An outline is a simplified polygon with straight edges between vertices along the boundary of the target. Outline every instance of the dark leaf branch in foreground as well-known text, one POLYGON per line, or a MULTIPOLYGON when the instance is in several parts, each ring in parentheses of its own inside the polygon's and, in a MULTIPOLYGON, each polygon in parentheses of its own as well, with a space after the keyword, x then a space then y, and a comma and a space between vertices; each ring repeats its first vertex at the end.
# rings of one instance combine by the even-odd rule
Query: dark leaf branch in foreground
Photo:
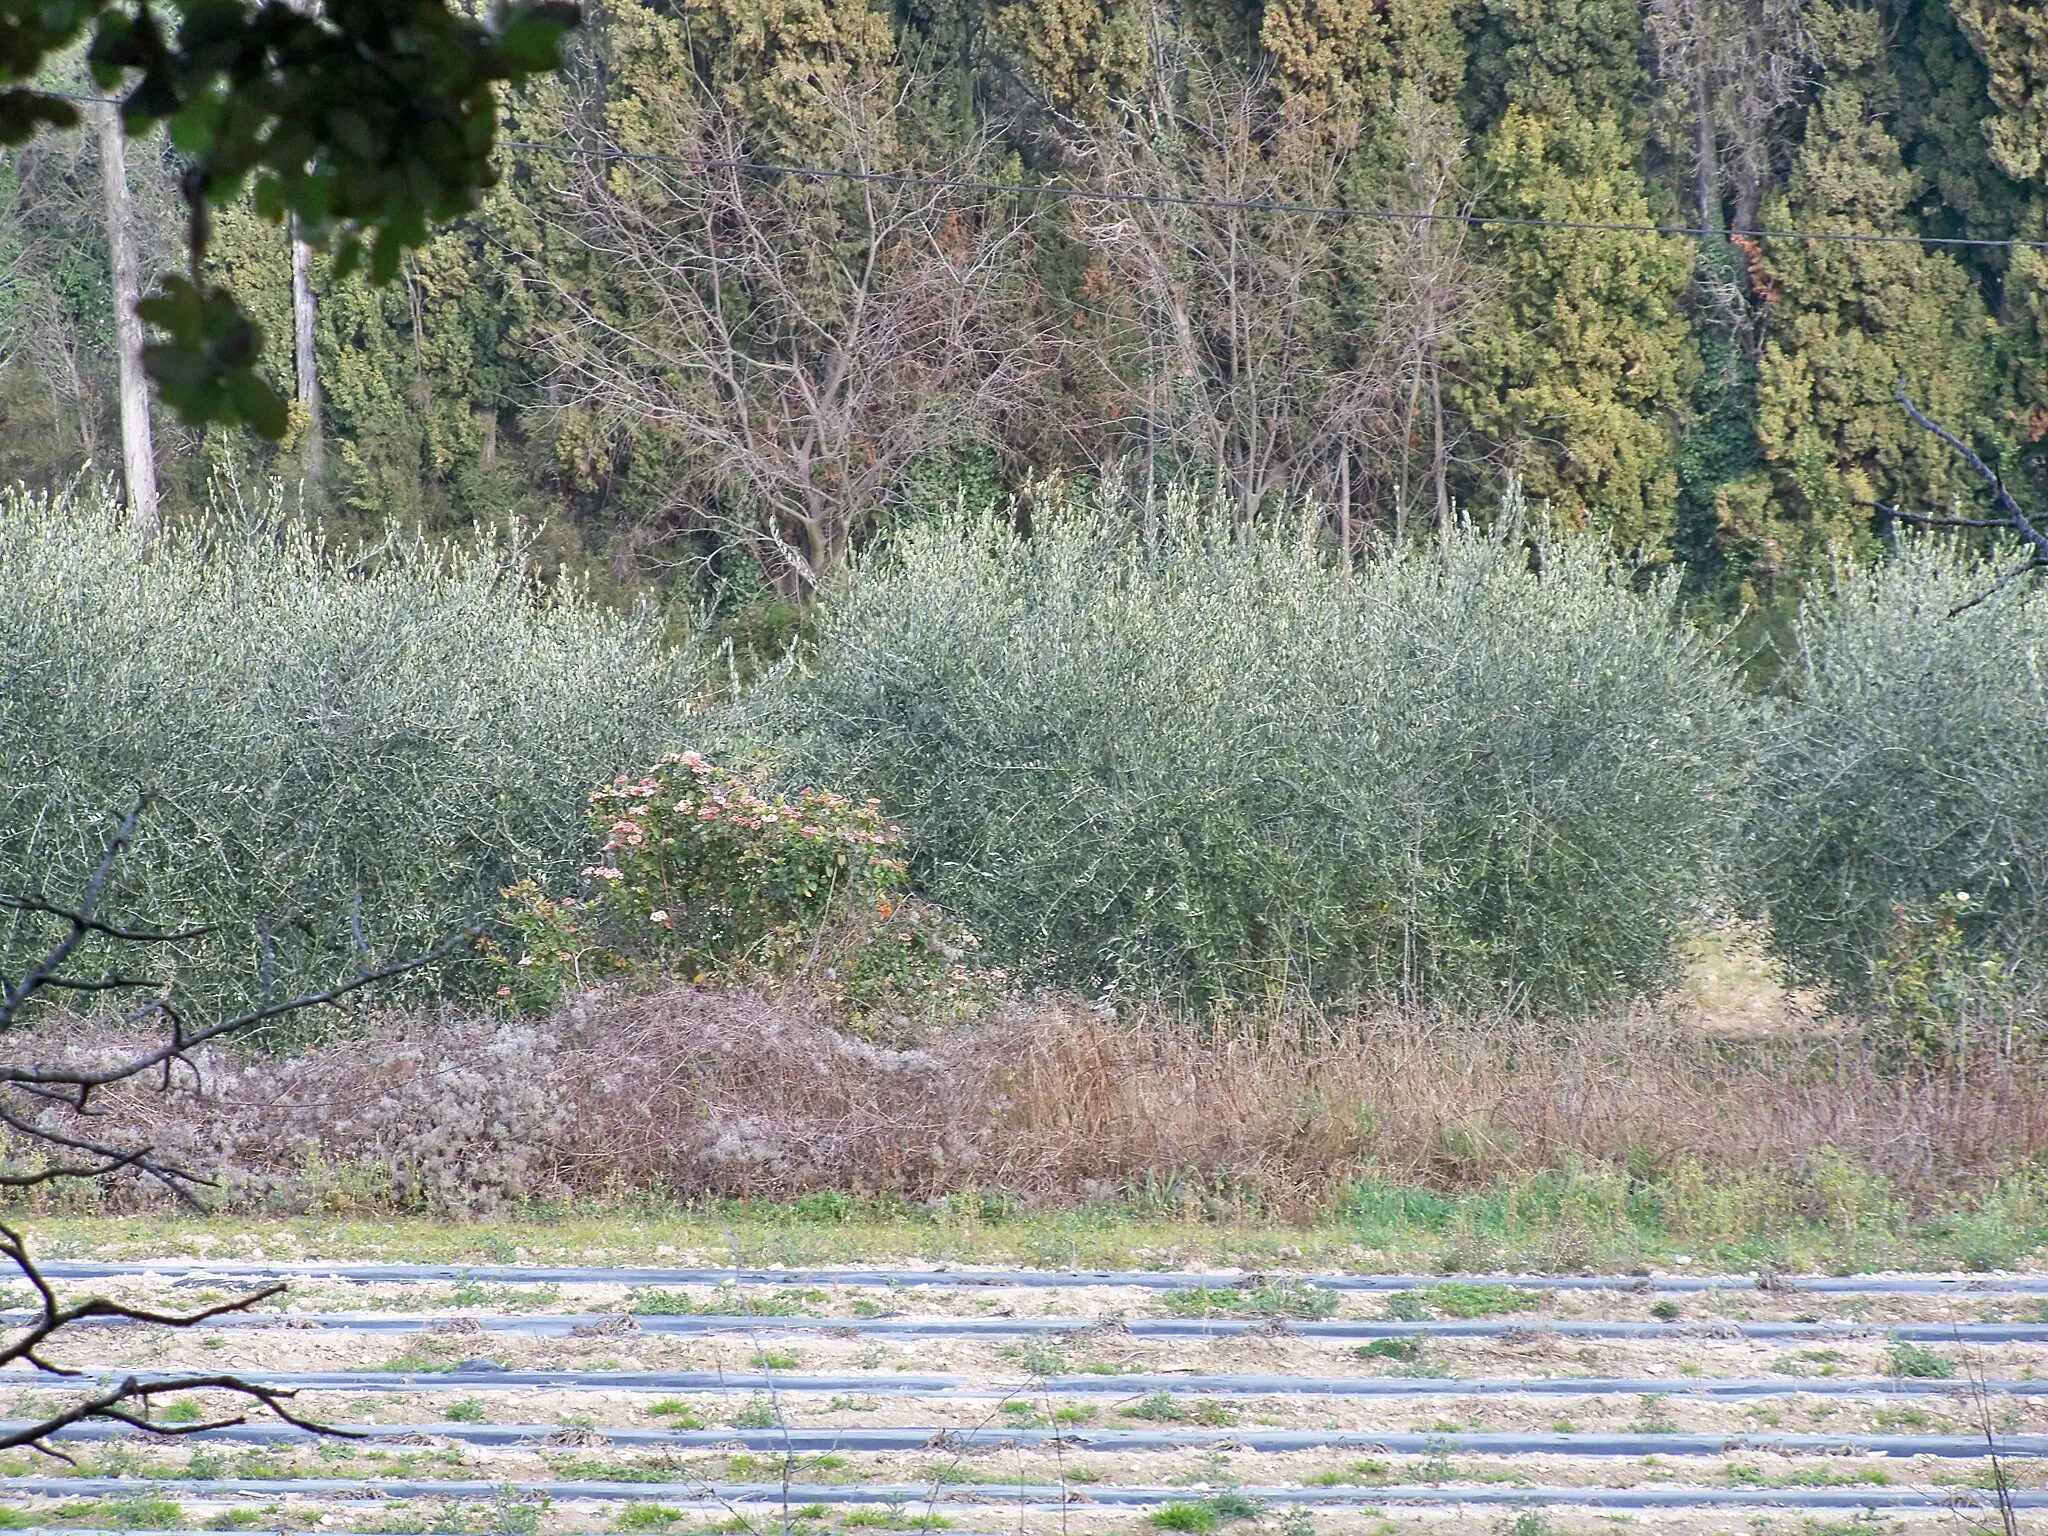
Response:
POLYGON ((391 282, 405 252, 426 242, 428 226, 470 212, 495 181, 496 89, 559 68, 563 38, 582 18, 565 0, 503 0, 483 16, 441 0, 180 0, 159 9, 146 0, 0 0, 0 147, 25 143, 41 128, 73 128, 81 119, 74 96, 41 87, 44 68, 81 42, 94 85, 118 96, 122 130, 135 136, 162 124, 187 163, 181 188, 188 212, 189 275, 169 274, 136 311, 164 334, 142 354, 162 397, 190 425, 241 423, 274 440, 288 427, 284 399, 261 372, 262 333, 235 296, 203 275, 214 211, 251 189, 256 212, 333 251, 337 278, 363 263, 373 284, 391 282))
POLYGON ((1987 518, 1947 517, 1908 512, 1890 504, 1870 503, 1889 520, 1899 520, 1920 528, 2001 529, 2016 535, 2023 545, 2024 558, 2003 572, 1990 586, 1951 611, 1950 618, 1987 600, 2002 588, 2037 570, 2048 569, 2048 536, 2014 498, 2002 475, 1987 465, 1979 454, 1951 431, 1929 418, 1911 400, 1904 378, 1899 379, 1896 390, 1898 401, 1914 423, 1943 441, 1991 490, 2002 515, 1987 518))
MULTIPOLYGON (((161 1030, 157 1043, 105 1064, 85 1061, 38 1064, 0 1047, 0 1122, 20 1150, 40 1151, 51 1159, 39 1167, 0 1163, 0 1190, 29 1188, 61 1179, 100 1179, 126 1171, 154 1179, 193 1206, 207 1177, 157 1155, 152 1146, 50 1124, 51 1114, 87 1122, 103 1114, 92 1101, 99 1090, 157 1073, 166 1091, 179 1064, 198 1076, 190 1051, 278 1018, 340 1001, 367 986, 428 966, 447 956, 466 934, 426 955, 360 973, 331 988, 268 1004, 223 1020, 200 1022, 190 1018, 165 988, 114 969, 90 975, 80 970, 81 951, 96 940, 131 946, 169 945, 199 937, 210 929, 172 931, 121 925, 100 915, 108 881, 134 838, 149 798, 143 794, 128 811, 77 902, 68 905, 37 894, 0 895, 0 909, 55 923, 60 933, 17 977, 0 970, 0 1037, 21 1029, 31 1004, 48 993, 106 994, 151 991, 149 999, 119 1016, 121 1026, 161 1030)), ((347 1433, 303 1419, 285 1405, 295 1394, 220 1373, 140 1378, 132 1374, 92 1392, 36 1422, 0 1431, 0 1449, 26 1445, 68 1461, 48 1437, 85 1419, 109 1420, 164 1435, 191 1434, 244 1422, 243 1414, 174 1426, 152 1415, 152 1398, 206 1389, 233 1394, 297 1427, 330 1434, 347 1433)), ((161 1312, 94 1297, 66 1305, 41 1271, 22 1232, 0 1222, 0 1255, 25 1277, 36 1295, 31 1318, 0 1345, 0 1370, 20 1360, 50 1375, 77 1379, 86 1373, 54 1363, 43 1353, 52 1340, 81 1320, 106 1318, 185 1329, 254 1306, 285 1292, 276 1284, 194 1312, 161 1312)))

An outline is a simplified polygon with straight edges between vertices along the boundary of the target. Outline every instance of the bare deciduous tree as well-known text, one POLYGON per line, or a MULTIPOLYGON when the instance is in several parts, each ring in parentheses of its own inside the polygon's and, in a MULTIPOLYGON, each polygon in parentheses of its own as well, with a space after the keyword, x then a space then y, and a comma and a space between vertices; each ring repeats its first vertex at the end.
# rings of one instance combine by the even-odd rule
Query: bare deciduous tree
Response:
POLYGON ((1170 84, 1098 124, 1068 126, 1068 148, 1106 200, 1075 205, 1077 230, 1111 274, 1104 288, 1105 324, 1122 338, 1106 359, 1114 411, 1132 425, 1149 483, 1168 472, 1210 475, 1247 518, 1280 500, 1335 497, 1347 450, 1383 410, 1393 381, 1382 366, 1362 366, 1339 342, 1335 315, 1350 223, 1324 210, 1340 201, 1340 168, 1356 136, 1350 125, 1289 119, 1258 74, 1229 76, 1192 54, 1150 76, 1170 84))
MULTIPOLYGON (((54 934, 15 975, 0 973, 0 1038, 17 1041, 17 1049, 0 1051, 0 1125, 8 1139, 0 1163, 0 1189, 22 1190, 63 1180, 97 1180, 128 1173, 154 1180, 192 1204, 204 1176, 100 1128, 96 1096, 115 1086, 156 1076, 167 1090, 177 1069, 198 1074, 189 1052, 274 1020, 340 1000, 365 987, 445 958, 457 940, 427 956, 368 971, 319 993, 283 1000, 228 1019, 205 1022, 192 1018, 166 990, 114 968, 87 975, 76 968, 96 946, 118 953, 179 943, 205 932, 170 932, 120 925, 101 914, 107 884, 132 841, 148 801, 144 796, 125 816, 85 890, 71 903, 30 894, 0 896, 0 909, 16 914, 16 924, 47 924, 54 934), (113 1054, 74 1050, 54 1061, 33 1060, 18 1046, 33 1006, 48 995, 118 996, 146 991, 149 1000, 122 1013, 116 1024, 125 1038, 145 1028, 162 1031, 155 1045, 113 1054)), ((190 1435, 243 1422, 242 1415, 172 1425, 151 1412, 154 1399, 180 1392, 212 1391, 237 1397, 303 1429, 342 1434, 296 1415, 288 1405, 294 1394, 228 1374, 188 1373, 100 1379, 59 1411, 0 1433, 0 1448, 27 1445, 68 1461, 49 1441, 58 1431, 85 1420, 107 1420, 165 1435, 190 1435)), ((284 1292, 275 1284, 193 1312, 159 1312, 97 1297, 66 1303, 34 1261, 26 1236, 12 1224, 0 1223, 0 1255, 27 1279, 35 1296, 33 1317, 0 1342, 0 1369, 20 1361, 55 1377, 77 1379, 86 1374, 53 1362, 45 1350, 68 1329, 89 1318, 116 1318, 182 1328, 251 1308, 284 1292)))
POLYGON ((24 389, 32 387, 48 397, 51 423, 75 446, 78 462, 97 461, 105 444, 104 391, 99 350, 76 321, 59 278, 67 262, 89 245, 104 216, 95 176, 89 174, 85 139, 50 136, 0 153, 0 255, 0 379, 18 368, 24 389))
POLYGON ((1731 193, 1734 230, 1753 230, 1764 195, 1774 175, 1772 152, 1786 141, 1772 130, 1779 113, 1795 103, 1812 76, 1821 51, 1805 13, 1808 0, 1650 0, 1645 18, 1665 93, 1664 116, 1685 126, 1671 135, 1686 139, 1681 151, 1692 163, 1700 227, 1717 231, 1727 228, 1731 193))
POLYGON ((561 188, 560 234, 586 253, 599 281, 587 291, 556 285, 562 318, 552 329, 555 398, 589 412, 609 438, 661 435, 685 471, 669 491, 674 510, 748 543, 783 594, 803 597, 829 578, 920 457, 979 435, 1022 396, 1031 348, 1018 275, 1027 222, 1012 202, 957 183, 986 175, 985 145, 925 156, 904 152, 896 99, 877 81, 855 79, 827 99, 813 162, 849 176, 812 177, 760 167, 739 111, 688 81, 634 99, 635 138, 670 157, 616 158, 609 134, 561 188))
POLYGON ((1448 480, 1455 436, 1444 409, 1444 371, 1460 339, 1476 321, 1492 289, 1466 248, 1470 226, 1461 220, 1474 209, 1473 193, 1458 180, 1464 151, 1451 110, 1416 93, 1401 106, 1410 211, 1418 217, 1378 226, 1374 252, 1376 289, 1386 295, 1387 344, 1397 360, 1401 404, 1396 433, 1379 435, 1391 449, 1393 483, 1397 541, 1405 536, 1405 520, 1415 501, 1416 459, 1424 457, 1437 537, 1448 537, 1453 519, 1448 480))
POLYGON ((1443 374, 1457 337, 1471 322, 1481 290, 1455 215, 1470 207, 1457 178, 1462 149, 1447 112, 1416 95, 1400 109, 1403 164, 1384 193, 1402 217, 1357 219, 1344 213, 1346 167, 1359 147, 1355 124, 1289 114, 1258 75, 1231 75, 1191 55, 1151 73, 1165 85, 1106 124, 1069 126, 1069 148, 1108 200, 1076 209, 1081 233, 1111 276, 1103 288, 1106 325, 1116 339, 1105 359, 1116 412, 1131 428, 1148 482, 1174 473, 1210 475, 1247 518, 1281 501, 1315 500, 1331 508, 1339 545, 1352 548, 1361 502, 1406 508, 1420 483, 1431 486, 1442 524, 1450 522, 1448 473, 1454 433, 1444 413, 1443 374), (1346 308, 1346 292, 1367 298, 1346 308))

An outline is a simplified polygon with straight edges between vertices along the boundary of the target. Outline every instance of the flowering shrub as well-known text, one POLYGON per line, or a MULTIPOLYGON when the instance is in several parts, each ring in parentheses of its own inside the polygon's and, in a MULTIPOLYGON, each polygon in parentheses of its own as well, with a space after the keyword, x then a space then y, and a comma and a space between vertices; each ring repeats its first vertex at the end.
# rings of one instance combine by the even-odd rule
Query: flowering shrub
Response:
MULTIPOLYGON (((116 870, 109 904, 207 934, 176 949, 178 985, 193 1000, 225 1013, 328 986, 356 969, 428 952, 492 907, 506 883, 531 874, 562 888, 589 856, 583 791, 618 766, 658 754, 706 679, 698 652, 665 646, 660 613, 611 614, 574 586, 532 580, 522 545, 389 536, 375 560, 324 539, 273 499, 260 507, 225 501, 145 545, 114 500, 54 497, 0 489, 0 891, 80 891, 104 854, 104 838, 141 783, 157 790, 145 850, 116 870)), ((495 987, 500 977, 460 955, 379 995, 414 1000, 495 987)), ((0 933, 0 950, 29 931, 0 933)))
POLYGON ((591 796, 591 822, 604 836, 604 861, 584 869, 613 916, 633 931, 654 930, 657 948, 702 970, 744 954, 779 927, 820 921, 837 898, 851 905, 871 905, 903 887, 906 871, 899 828, 884 824, 877 800, 858 803, 828 791, 806 789, 793 799, 763 795, 753 783, 692 753, 671 754, 637 781, 624 776, 591 796))
POLYGON ((583 869, 588 895, 553 899, 533 881, 508 888, 506 917, 523 945, 504 995, 523 1005, 544 1004, 636 965, 701 981, 717 976, 760 984, 799 975, 827 1002, 858 1017, 886 1005, 969 1002, 999 976, 960 967, 977 942, 933 908, 907 895, 901 829, 885 822, 879 804, 812 788, 787 797, 689 752, 670 754, 640 777, 622 776, 590 796, 590 824, 602 839, 601 860, 583 869))
MULTIPOLYGON (((504 917, 520 938, 520 955, 509 983, 498 990, 521 1008, 552 1005, 566 990, 582 991, 627 969, 626 961, 610 941, 610 925, 603 911, 573 897, 551 898, 538 881, 529 879, 504 889, 504 917)), ((479 947, 500 965, 508 964, 502 945, 486 938, 479 947)))

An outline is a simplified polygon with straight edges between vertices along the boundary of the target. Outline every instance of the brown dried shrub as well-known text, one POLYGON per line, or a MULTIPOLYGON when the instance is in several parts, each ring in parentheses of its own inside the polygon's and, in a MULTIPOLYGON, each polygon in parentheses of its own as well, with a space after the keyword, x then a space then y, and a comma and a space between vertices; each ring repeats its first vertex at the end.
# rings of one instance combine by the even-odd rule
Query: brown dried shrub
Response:
POLYGON ((365 1036, 280 1058, 204 1058, 197 1083, 117 1099, 114 1112, 148 1124, 161 1144, 223 1171, 246 1197, 294 1203, 322 1198, 309 1167, 350 1165, 375 1171, 357 1198, 468 1213, 516 1200, 612 1194, 784 1198, 824 1189, 925 1199, 974 1188, 1058 1204, 1151 1184, 1214 1191, 1282 1213, 1306 1214, 1361 1178, 1467 1189, 1574 1163, 1652 1173, 1702 1169, 1796 1173, 1819 1157, 1847 1158, 1885 1179, 1894 1198, 1924 1206, 1960 1189, 1986 1187, 2048 1148, 2048 1093, 2028 1052, 1998 1040, 1940 1071, 1895 1072, 1851 1034, 1718 1041, 1649 1008, 1572 1026, 1392 1013, 1201 1026, 1158 1019, 1119 1022, 1062 1000, 1033 1000, 920 1046, 894 1048, 855 1038, 791 1001, 679 987, 647 996, 575 1005, 546 1020, 492 1021, 450 1013, 387 1018, 365 1036))

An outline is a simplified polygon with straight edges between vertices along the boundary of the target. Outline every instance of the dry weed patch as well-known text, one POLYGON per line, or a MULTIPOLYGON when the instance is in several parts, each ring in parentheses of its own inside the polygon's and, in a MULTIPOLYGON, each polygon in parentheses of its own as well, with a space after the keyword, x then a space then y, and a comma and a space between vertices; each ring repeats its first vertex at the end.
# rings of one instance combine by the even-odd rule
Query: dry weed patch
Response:
MULTIPOLYGON (((578 1003, 542 1021, 413 1014, 381 1022, 374 1050, 353 1039, 271 1058, 213 1054, 169 1095, 108 1100, 165 1151, 218 1171, 231 1209, 289 1217, 376 1249, 377 1221, 413 1213, 491 1215, 489 1225, 434 1235, 435 1251, 506 1263, 545 1253, 587 1263, 661 1262, 694 1240, 700 1261, 810 1263, 827 1253, 1143 1263, 1206 1254, 1256 1270, 1314 1261, 1472 1269, 1641 1262, 2014 1265, 2048 1234, 2048 1198, 2032 1168, 2048 1144, 2048 1095, 2029 1045, 1998 1035, 1938 1066, 1902 1067, 1848 1034, 1713 1038, 1648 1007, 1573 1025, 1392 1011, 1206 1024, 1108 1017, 1055 999, 1016 1004, 970 1026, 891 1046, 849 1035, 790 1001, 679 987, 648 995, 578 1003)), ((1334 1295, 1269 1279, 1167 1297, 1170 1310, 1316 1318, 1334 1309, 1334 1295)), ((634 1310, 802 1314, 815 1300, 794 1290, 763 1297, 639 1292, 634 1310)), ((1395 1303, 1447 1318, 1501 1315, 1524 1305, 1514 1293, 1443 1285, 1395 1303)), ((245 1219, 216 1257, 272 1253, 245 1219)), ((121 1192, 91 1210, 140 1209, 141 1192, 121 1192)))

